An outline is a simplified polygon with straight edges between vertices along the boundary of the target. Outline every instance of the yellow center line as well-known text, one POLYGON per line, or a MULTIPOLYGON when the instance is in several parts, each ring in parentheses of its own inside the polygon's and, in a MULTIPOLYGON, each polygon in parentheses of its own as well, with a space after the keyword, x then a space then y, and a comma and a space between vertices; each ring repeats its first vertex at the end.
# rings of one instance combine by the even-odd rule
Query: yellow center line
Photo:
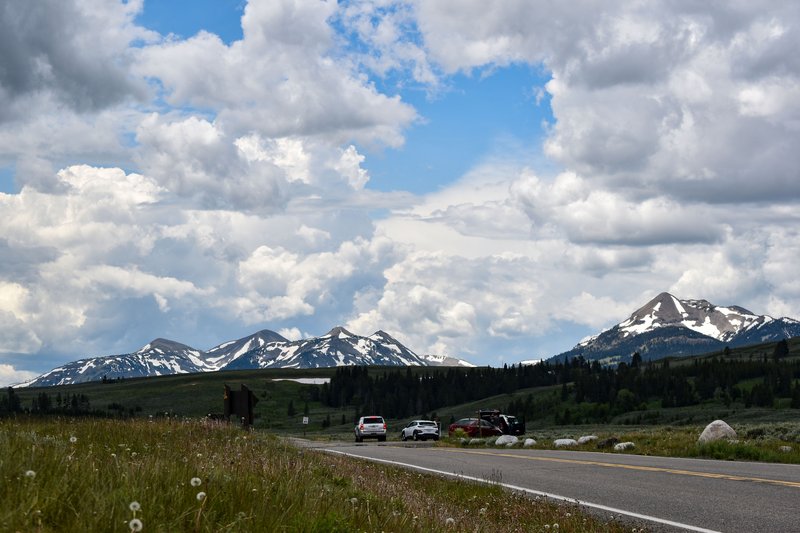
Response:
POLYGON ((796 482, 763 478, 732 475, 728 474, 712 473, 670 468, 630 465, 588 460, 560 458, 528 456, 495 452, 471 450, 465 450, 454 448, 434 448, 446 452, 501 457, 505 457, 535 461, 560 463, 595 466, 641 471, 665 473, 680 475, 737 481, 745 481, 800 488, 800 482, 796 482))

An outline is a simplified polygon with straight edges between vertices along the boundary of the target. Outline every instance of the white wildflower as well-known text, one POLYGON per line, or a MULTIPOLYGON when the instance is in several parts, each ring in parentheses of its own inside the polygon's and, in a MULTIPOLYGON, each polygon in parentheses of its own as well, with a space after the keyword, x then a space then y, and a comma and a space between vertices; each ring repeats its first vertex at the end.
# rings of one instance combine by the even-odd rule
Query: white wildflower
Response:
POLYGON ((132 501, 129 505, 129 509, 135 513, 141 509, 140 503, 136 501, 132 501))
POLYGON ((143 526, 142 522, 140 519, 134 518, 128 524, 132 532, 138 532, 142 530, 143 526))
POLYGON ((201 491, 202 492, 198 492, 196 496, 197 500, 202 502, 206 497, 206 493, 201 491))
POLYGON ((191 486, 196 487, 200 486, 202 482, 200 478, 196 477, 193 477, 190 482, 191 486))

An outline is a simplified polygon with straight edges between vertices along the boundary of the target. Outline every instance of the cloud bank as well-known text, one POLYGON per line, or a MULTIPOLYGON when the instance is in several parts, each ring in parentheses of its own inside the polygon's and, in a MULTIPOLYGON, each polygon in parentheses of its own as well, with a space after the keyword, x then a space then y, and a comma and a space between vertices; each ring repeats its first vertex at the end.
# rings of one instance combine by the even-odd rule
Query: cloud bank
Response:
POLYGON ((361 334, 384 328, 417 352, 460 355, 486 365, 548 356, 615 322, 662 290, 780 316, 800 316, 800 286, 794 273, 800 252, 800 152, 800 6, 788 1, 768 5, 657 2, 614 5, 590 1, 569 5, 548 1, 371 2, 249 1, 242 14, 243 39, 228 43, 206 30, 184 39, 158 34, 136 23, 143 2, 9 2, 0 7, 0 164, 12 171, 17 190, 0 196, 0 381, 19 381, 78 356, 128 352, 159 335, 205 348, 267 326, 295 338, 342 324, 361 334), (528 158, 510 148, 490 154, 459 179, 443 181, 420 196, 404 192, 401 178, 389 193, 371 187, 370 160, 397 149, 427 121, 405 91, 423 91, 434 103, 458 91, 457 77, 500 77, 511 65, 527 65, 545 75, 547 82, 523 89, 540 96, 530 106, 548 106, 553 114, 528 158))

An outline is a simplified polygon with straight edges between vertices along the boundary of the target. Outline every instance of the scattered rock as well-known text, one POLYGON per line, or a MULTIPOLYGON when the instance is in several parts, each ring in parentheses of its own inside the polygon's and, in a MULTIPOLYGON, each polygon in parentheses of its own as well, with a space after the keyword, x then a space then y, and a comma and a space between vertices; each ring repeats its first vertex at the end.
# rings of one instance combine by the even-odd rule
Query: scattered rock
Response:
POLYGON ((623 451, 633 449, 635 448, 635 444, 633 442, 627 441, 629 442, 621 442, 614 445, 614 450, 617 451, 623 451))
POLYGON ((577 445, 577 441, 573 439, 563 438, 565 439, 556 439, 553 443, 555 447, 566 447, 575 446, 577 445))
POLYGON ((598 437, 594 435, 589 435, 587 436, 581 436, 577 441, 578 445, 583 445, 596 440, 598 439, 598 437))
POLYGON ((503 435, 498 437, 494 444, 496 446, 511 445, 515 444, 519 441, 518 437, 511 435, 503 435))
POLYGON ((524 441, 523 445, 524 447, 528 447, 535 446, 537 443, 536 439, 528 438, 524 441))
POLYGON ((698 443, 706 443, 725 439, 729 440, 738 438, 736 432, 728 424, 721 420, 716 420, 708 424, 699 437, 698 443))
POLYGON ((788 453, 792 451, 792 447, 787 445, 784 445, 779 447, 779 451, 786 453, 788 453))
POLYGON ((482 444, 485 442, 484 439, 477 438, 473 438, 469 440, 468 444, 471 445, 477 445, 482 444))
POLYGON ((610 437, 608 438, 598 442, 597 444, 597 448, 600 449, 611 447, 615 445, 620 442, 618 438, 614 437, 610 437))

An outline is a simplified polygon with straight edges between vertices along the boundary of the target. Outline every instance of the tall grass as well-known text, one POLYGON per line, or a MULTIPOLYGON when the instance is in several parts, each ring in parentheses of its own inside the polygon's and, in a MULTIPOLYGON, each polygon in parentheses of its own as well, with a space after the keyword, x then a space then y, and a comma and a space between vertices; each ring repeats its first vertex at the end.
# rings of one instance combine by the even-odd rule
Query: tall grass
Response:
MULTIPOLYGON (((672 457, 682 457, 800 464, 800 423, 783 423, 779 424, 735 425, 738 437, 731 441, 725 440, 702 444, 697 442, 703 426, 662 426, 633 429, 625 426, 613 427, 606 426, 568 427, 542 429, 528 435, 536 438, 537 444, 531 449, 555 449, 554 440, 560 438, 578 438, 583 435, 596 435, 598 439, 570 449, 581 451, 590 451, 672 457), (613 446, 598 448, 598 443, 613 437, 620 442, 634 442, 635 448, 621 452, 614 451, 613 446)), ((437 445, 444 446, 466 446, 460 438, 443 438, 437 445)), ((515 445, 521 448, 524 437, 515 445)), ((476 446, 486 446, 484 442, 476 446)))
POLYGON ((290 531, 313 532, 348 531, 541 531, 559 524, 562 531, 616 531, 631 530, 618 523, 605 523, 581 514, 577 509, 534 500, 504 492, 497 487, 469 484, 296 448, 275 437, 200 422, 171 420, 81 420, 52 418, 0 420, 0 531, 126 531, 133 530, 170 532, 189 531, 290 531))

